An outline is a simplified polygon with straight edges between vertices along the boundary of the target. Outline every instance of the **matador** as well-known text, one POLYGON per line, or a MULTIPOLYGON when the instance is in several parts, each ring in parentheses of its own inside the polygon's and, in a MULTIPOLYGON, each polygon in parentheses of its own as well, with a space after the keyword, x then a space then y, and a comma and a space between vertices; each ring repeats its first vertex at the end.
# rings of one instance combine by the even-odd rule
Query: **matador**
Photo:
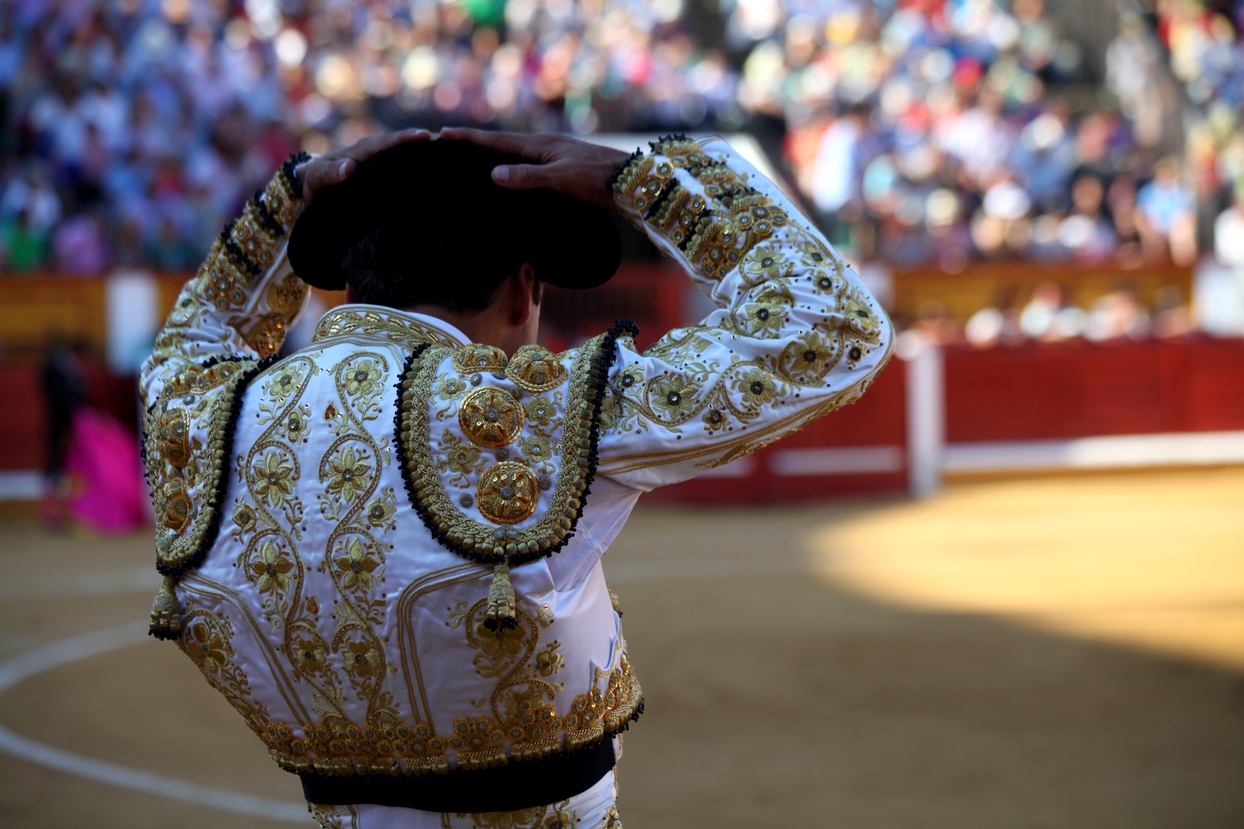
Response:
POLYGON ((667 137, 632 155, 564 137, 457 130, 395 132, 317 157, 293 156, 225 231, 181 294, 142 372, 145 464, 155 503, 157 566, 164 579, 152 609, 151 633, 177 643, 261 740, 280 767, 299 776, 311 814, 322 827, 584 827, 618 829, 615 768, 622 733, 645 706, 600 561, 642 494, 741 458, 860 396, 893 352, 891 324, 861 281, 783 193, 720 138, 667 137), (672 330, 641 352, 628 321, 560 354, 536 344, 543 284, 583 290, 606 282, 619 265, 620 244, 610 211, 630 219, 717 307, 700 323, 672 330), (309 346, 281 357, 285 333, 308 301, 309 286, 348 290, 347 301, 321 318, 309 346))

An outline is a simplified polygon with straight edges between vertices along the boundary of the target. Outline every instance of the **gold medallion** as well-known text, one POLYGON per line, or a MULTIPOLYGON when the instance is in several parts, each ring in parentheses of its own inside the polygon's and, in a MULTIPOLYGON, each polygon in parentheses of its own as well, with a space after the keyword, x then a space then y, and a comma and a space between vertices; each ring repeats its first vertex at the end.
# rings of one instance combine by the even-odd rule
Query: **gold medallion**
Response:
POLYGON ((452 367, 459 372, 466 373, 490 372, 492 373, 504 371, 508 359, 506 354, 501 348, 480 344, 471 344, 463 347, 454 353, 451 362, 452 367))
POLYGON ((503 524, 513 524, 524 520, 533 514, 537 506, 540 489, 536 476, 525 465, 514 462, 500 462, 487 469, 481 477, 477 486, 476 495, 479 510, 491 522, 503 524))
POLYGON ((544 392, 556 387, 566 380, 568 372, 553 353, 538 345, 528 345, 521 346, 506 368, 506 375, 519 386, 531 392, 544 392))
POLYGON ((463 400, 458 412, 459 425, 470 441, 476 445, 495 449, 511 443, 521 431, 525 417, 524 409, 512 395, 501 389, 486 387, 473 391, 463 400))

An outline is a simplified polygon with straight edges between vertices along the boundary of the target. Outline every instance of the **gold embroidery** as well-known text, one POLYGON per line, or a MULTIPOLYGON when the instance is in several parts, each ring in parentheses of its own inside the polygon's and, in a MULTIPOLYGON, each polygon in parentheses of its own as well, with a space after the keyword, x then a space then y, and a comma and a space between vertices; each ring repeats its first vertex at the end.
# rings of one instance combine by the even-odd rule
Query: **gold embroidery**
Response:
POLYGON ((475 390, 464 399, 458 408, 458 422, 463 431, 474 444, 488 448, 499 448, 512 442, 522 429, 525 417, 525 410, 508 392, 496 388, 486 387, 475 390))
POLYGON ((328 312, 320 321, 312 338, 312 344, 320 344, 332 339, 358 335, 377 336, 408 345, 427 342, 456 346, 463 344, 447 332, 429 323, 403 316, 391 315, 378 311, 364 311, 347 308, 328 312))
POLYGON ((481 476, 475 492, 480 512, 491 521, 502 524, 512 524, 520 522, 531 516, 536 509, 540 490, 537 478, 526 466, 513 462, 502 462, 492 466, 481 476))
POLYGON ((528 391, 538 393, 551 390, 562 384, 567 376, 567 370, 556 355, 541 346, 528 344, 520 347, 506 368, 506 376, 522 388, 528 391))
POLYGON ((354 806, 350 805, 339 806, 331 805, 315 804, 308 802, 308 810, 321 829, 358 829, 358 813, 354 806), (346 817, 350 818, 348 824, 342 822, 346 817))
POLYGON ((157 562, 164 572, 175 571, 187 566, 203 544, 215 516, 217 491, 224 466, 225 429, 238 384, 246 375, 244 369, 254 366, 253 360, 219 363, 209 368, 189 367, 170 378, 160 398, 146 418, 146 472, 155 494, 157 562), (202 441, 191 433, 196 429, 206 433, 206 439, 202 441), (194 423, 192 428, 187 406, 194 407, 194 423))
POLYGON ((497 373, 505 370, 507 363, 507 356, 502 349, 482 344, 469 344, 454 352, 451 364, 455 370, 464 373, 492 372, 497 373))
MULTIPOLYGON (((432 457, 429 445, 430 399, 440 365, 451 353, 449 349, 433 346, 412 362, 401 383, 401 410, 398 433, 406 454, 406 473, 417 507, 423 511, 430 524, 454 546, 499 560, 505 557, 537 555, 561 542, 572 527, 586 483, 594 392, 591 373, 603 336, 576 351, 570 372, 560 441, 561 467, 546 512, 530 526, 502 531, 466 516, 451 500, 444 487, 436 460, 432 457)), ((472 354, 485 354, 478 345, 452 353, 454 365, 479 362, 472 354)))
MULTIPOLYGON (((279 351, 285 339, 288 326, 300 311, 309 289, 296 275, 289 274, 280 282, 272 282, 267 294, 270 311, 263 314, 231 317, 227 323, 241 332, 243 340, 263 358, 279 351)), ((266 258, 271 259, 270 253, 266 258)))
POLYGON ((253 699, 249 680, 235 661, 236 657, 232 643, 234 627, 227 617, 199 608, 193 599, 186 599, 182 625, 186 632, 178 641, 179 646, 198 667, 208 681, 243 717, 252 729, 258 731, 266 726, 270 715, 262 703, 253 699))

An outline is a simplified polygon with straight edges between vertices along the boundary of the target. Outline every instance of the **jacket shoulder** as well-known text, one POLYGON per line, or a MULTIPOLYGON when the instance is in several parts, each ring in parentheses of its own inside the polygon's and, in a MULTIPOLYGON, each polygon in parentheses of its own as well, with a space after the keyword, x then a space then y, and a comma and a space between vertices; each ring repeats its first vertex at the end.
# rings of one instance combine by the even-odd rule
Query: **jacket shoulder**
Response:
POLYGON ((271 361, 242 358, 227 358, 185 368, 168 380, 158 400, 147 411, 144 424, 143 452, 145 471, 155 507, 157 567, 165 576, 177 576, 198 565, 216 540, 241 396, 248 385, 271 361))

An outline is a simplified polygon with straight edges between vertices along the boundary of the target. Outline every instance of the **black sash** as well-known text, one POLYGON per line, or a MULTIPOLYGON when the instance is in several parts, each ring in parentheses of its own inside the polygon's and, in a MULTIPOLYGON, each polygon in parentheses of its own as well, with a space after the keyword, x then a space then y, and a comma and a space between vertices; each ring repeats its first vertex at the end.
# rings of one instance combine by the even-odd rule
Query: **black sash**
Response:
POLYGON ((311 772, 299 773, 306 801, 326 805, 369 804, 437 812, 468 813, 512 811, 557 803, 584 792, 606 775, 616 765, 612 739, 606 738, 577 750, 530 761, 513 761, 506 765, 477 770, 456 770, 446 774, 430 774, 422 776, 328 775, 311 772))

